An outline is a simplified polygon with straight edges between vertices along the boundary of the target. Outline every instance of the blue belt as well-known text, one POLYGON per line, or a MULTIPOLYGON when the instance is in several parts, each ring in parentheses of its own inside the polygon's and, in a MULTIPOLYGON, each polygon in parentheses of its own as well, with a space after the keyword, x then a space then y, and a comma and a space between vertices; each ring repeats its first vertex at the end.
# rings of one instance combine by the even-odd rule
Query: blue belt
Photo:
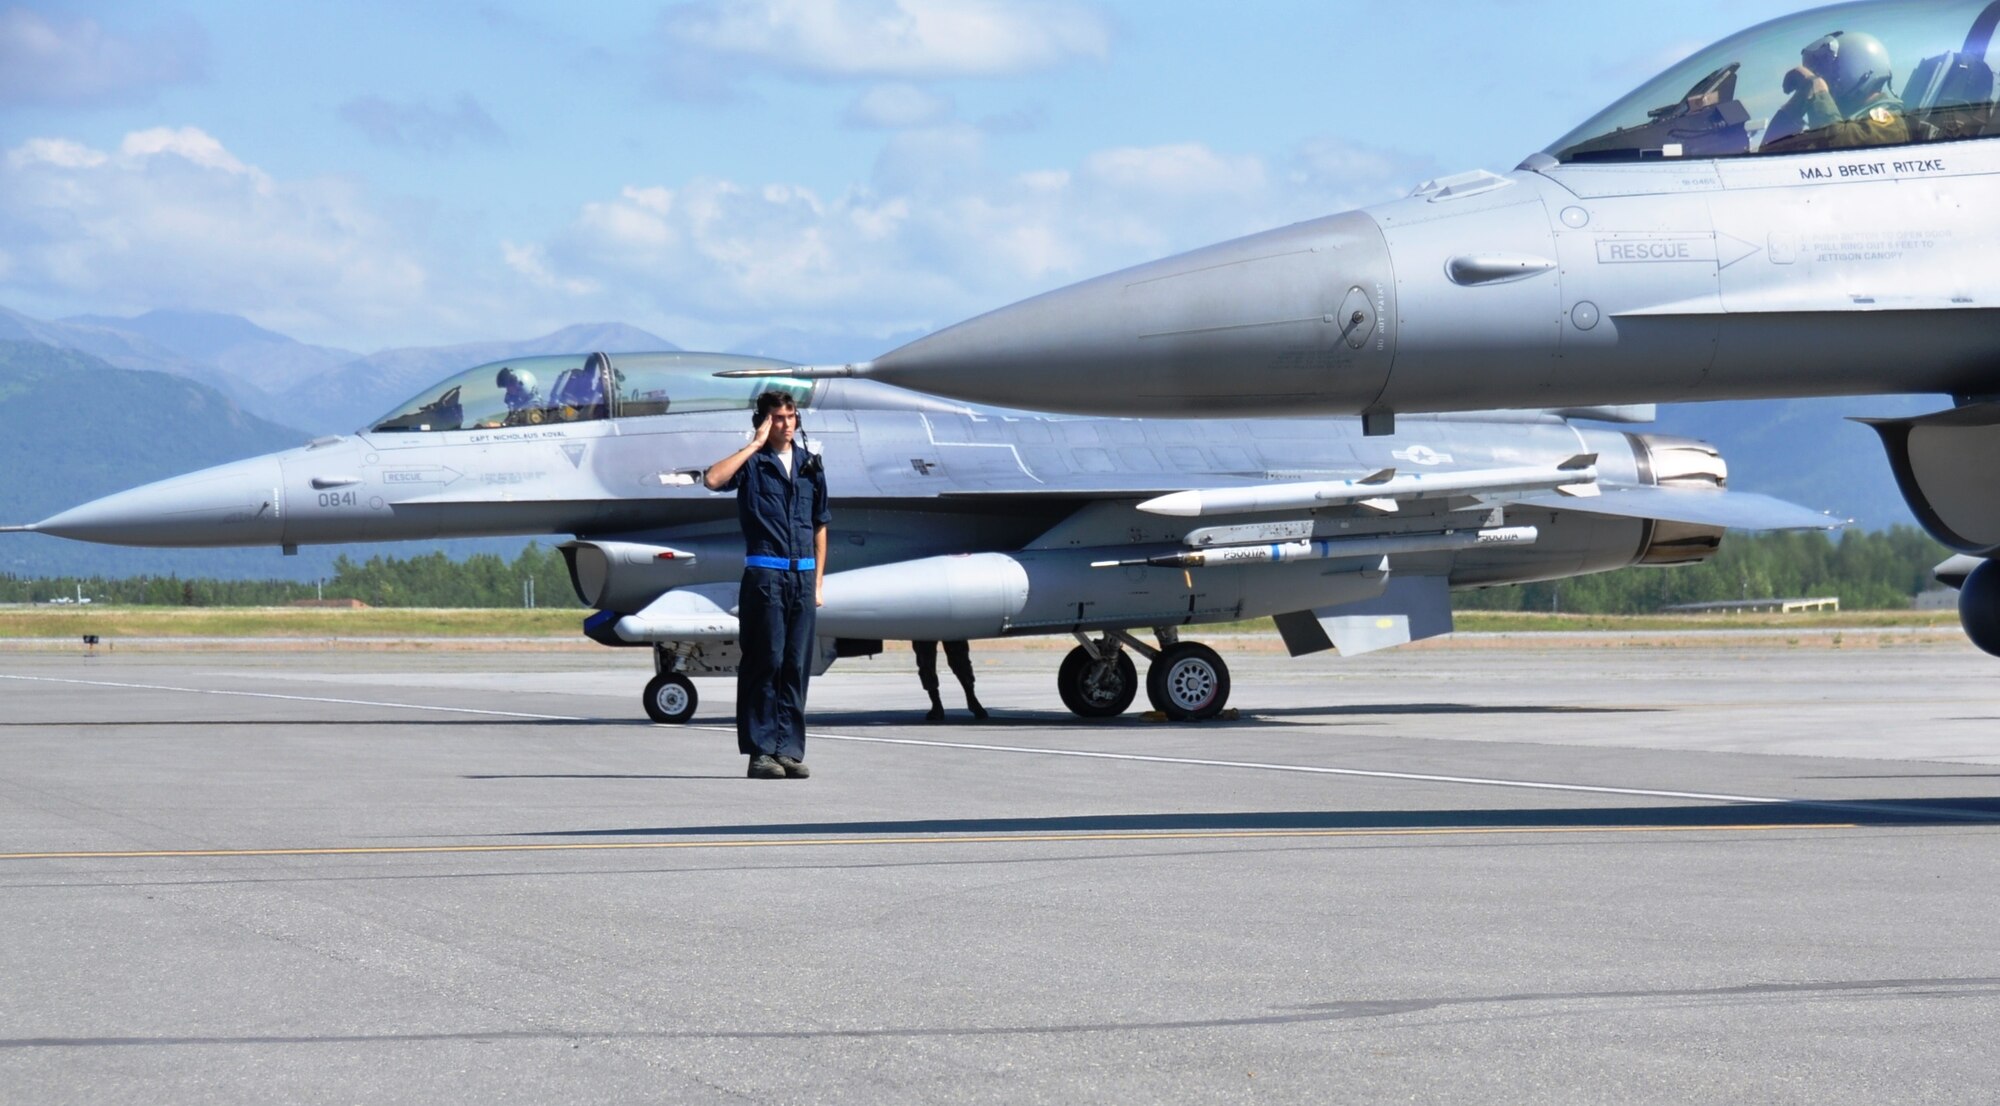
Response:
POLYGON ((750 555, 745 558, 746 567, 785 570, 807 571, 816 569, 816 558, 801 558, 794 561, 782 557, 755 555, 750 555))

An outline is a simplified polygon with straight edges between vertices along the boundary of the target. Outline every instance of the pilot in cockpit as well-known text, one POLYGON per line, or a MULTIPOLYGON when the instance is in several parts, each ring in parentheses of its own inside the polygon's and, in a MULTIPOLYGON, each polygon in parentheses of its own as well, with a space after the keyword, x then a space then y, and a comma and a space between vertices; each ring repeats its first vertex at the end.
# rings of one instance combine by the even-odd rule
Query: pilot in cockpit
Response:
POLYGON ((1792 96, 1770 119, 1761 148, 1767 152, 1795 152, 1848 149, 1907 143, 1911 139, 1901 100, 1891 91, 1893 73, 1887 48, 1875 37, 1866 33, 1837 31, 1817 39, 1801 52, 1802 64, 1784 73, 1783 89, 1792 96))
POLYGON ((503 391, 507 409, 505 424, 511 426, 543 422, 544 417, 536 377, 530 372, 504 367, 496 374, 495 383, 503 391))

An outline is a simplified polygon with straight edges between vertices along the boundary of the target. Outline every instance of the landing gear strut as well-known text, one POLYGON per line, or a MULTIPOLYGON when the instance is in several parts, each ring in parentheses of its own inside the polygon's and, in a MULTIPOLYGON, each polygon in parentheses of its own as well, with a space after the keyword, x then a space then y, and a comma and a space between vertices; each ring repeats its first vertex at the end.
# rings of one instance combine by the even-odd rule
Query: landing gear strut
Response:
POLYGON ((685 724, 693 717, 700 699, 691 681, 680 670, 686 662, 685 654, 664 646, 655 646, 654 653, 657 673, 644 688, 642 700, 647 714, 654 723, 673 725, 685 724))
POLYGON ((1146 683, 1148 698, 1152 706, 1171 721, 1196 721, 1217 717, 1226 706, 1231 687, 1228 666, 1213 649, 1198 643, 1179 641, 1177 626, 1155 627, 1158 648, 1152 647, 1125 631, 1111 631, 1110 635, 1149 659, 1146 683))
POLYGON ((1126 646, 1150 660, 1145 685, 1151 705, 1171 721, 1193 721, 1217 717, 1225 707, 1232 689, 1228 666, 1213 649, 1198 643, 1179 641, 1176 626, 1156 627, 1157 649, 1124 630, 1111 630, 1096 641, 1076 633, 1080 645, 1065 658, 1058 675, 1059 690, 1065 705, 1082 719, 1104 719, 1123 713, 1135 699, 1138 686, 1136 669, 1126 650, 1126 646))
POLYGON ((1134 664, 1117 642, 1107 637, 1094 642, 1078 634, 1080 645, 1066 656, 1058 672, 1058 690, 1065 705, 1079 717, 1093 720, 1114 717, 1124 712, 1137 696, 1138 680, 1134 664))

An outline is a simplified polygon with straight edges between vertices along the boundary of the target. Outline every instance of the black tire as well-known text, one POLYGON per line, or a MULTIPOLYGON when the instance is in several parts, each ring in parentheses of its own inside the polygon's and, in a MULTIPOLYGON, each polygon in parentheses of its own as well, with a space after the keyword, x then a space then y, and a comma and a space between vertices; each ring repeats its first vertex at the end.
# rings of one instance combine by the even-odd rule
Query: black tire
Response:
POLYGON ((655 723, 673 725, 684 724, 692 718, 698 705, 698 695, 689 678, 677 673, 658 674, 647 683, 643 695, 643 702, 647 714, 655 723))
POLYGON ((1224 709, 1230 693, 1230 678, 1227 665, 1215 651, 1200 643, 1182 642, 1162 651, 1149 667, 1146 683, 1149 701, 1170 720, 1183 721, 1213 718, 1224 709))
POLYGON ((1116 655, 1116 660, 1108 665, 1098 662, 1087 649, 1079 646, 1068 654, 1058 671, 1058 689, 1065 706, 1083 719, 1105 719, 1123 714, 1136 697, 1139 683, 1135 666, 1122 649, 1116 655))

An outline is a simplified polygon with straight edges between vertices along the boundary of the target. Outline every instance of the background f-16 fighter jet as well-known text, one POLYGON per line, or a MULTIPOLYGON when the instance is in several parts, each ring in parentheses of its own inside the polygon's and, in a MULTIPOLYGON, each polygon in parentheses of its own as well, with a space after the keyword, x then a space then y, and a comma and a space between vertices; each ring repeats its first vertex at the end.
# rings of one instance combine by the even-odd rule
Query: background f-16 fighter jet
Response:
MULTIPOLYGON (((2000 278, 1991 262, 2000 223, 2000 99, 1991 52, 2000 4, 1986 0, 1887 0, 1829 6, 1774 20, 1695 52, 1505 174, 1476 171, 1426 182, 1405 199, 1228 242, 1080 283, 967 321, 860 364, 807 371, 864 376, 977 402, 1116 414, 1363 413, 1373 431, 1392 428, 1397 412, 1895 393, 1946 393, 1958 406, 1936 415, 1875 423, 1916 517, 1943 543, 1983 560, 2000 548, 2000 278)), ((1975 643, 2000 654, 2000 569, 1979 568, 1965 580, 1960 611, 1975 643)))
POLYGON ((1696 563, 1714 554, 1726 528, 1825 528, 1834 520, 1769 498, 1726 491, 1723 460, 1702 443, 1583 427, 1544 412, 1409 419, 1397 436, 1364 437, 1357 419, 1185 421, 1063 417, 964 407, 872 381, 717 378, 719 370, 783 370, 782 363, 718 354, 592 354, 481 365, 439 384, 357 433, 174 478, 93 501, 23 529, 86 541, 155 546, 286 545, 494 535, 561 534, 577 595, 594 609, 583 631, 605 645, 652 647, 658 673, 644 691, 645 710, 659 722, 686 721, 697 706, 691 675, 729 673, 736 660, 736 592, 744 555, 732 497, 704 489, 701 466, 741 446, 755 392, 779 387, 797 398, 808 448, 821 453, 835 504, 817 664, 877 651, 884 639, 949 640, 1032 634, 1074 635, 1080 643, 1057 673, 1062 702, 1087 719, 1123 713, 1142 686, 1129 649, 1149 662, 1144 687, 1153 705, 1177 719, 1213 716, 1229 699, 1229 668, 1213 650, 1178 636, 1198 624, 1272 616, 1294 655, 1335 647, 1350 655, 1450 631, 1451 590, 1556 578, 1623 567, 1696 563), (524 412, 502 388, 506 377, 544 382, 539 407, 524 412))

